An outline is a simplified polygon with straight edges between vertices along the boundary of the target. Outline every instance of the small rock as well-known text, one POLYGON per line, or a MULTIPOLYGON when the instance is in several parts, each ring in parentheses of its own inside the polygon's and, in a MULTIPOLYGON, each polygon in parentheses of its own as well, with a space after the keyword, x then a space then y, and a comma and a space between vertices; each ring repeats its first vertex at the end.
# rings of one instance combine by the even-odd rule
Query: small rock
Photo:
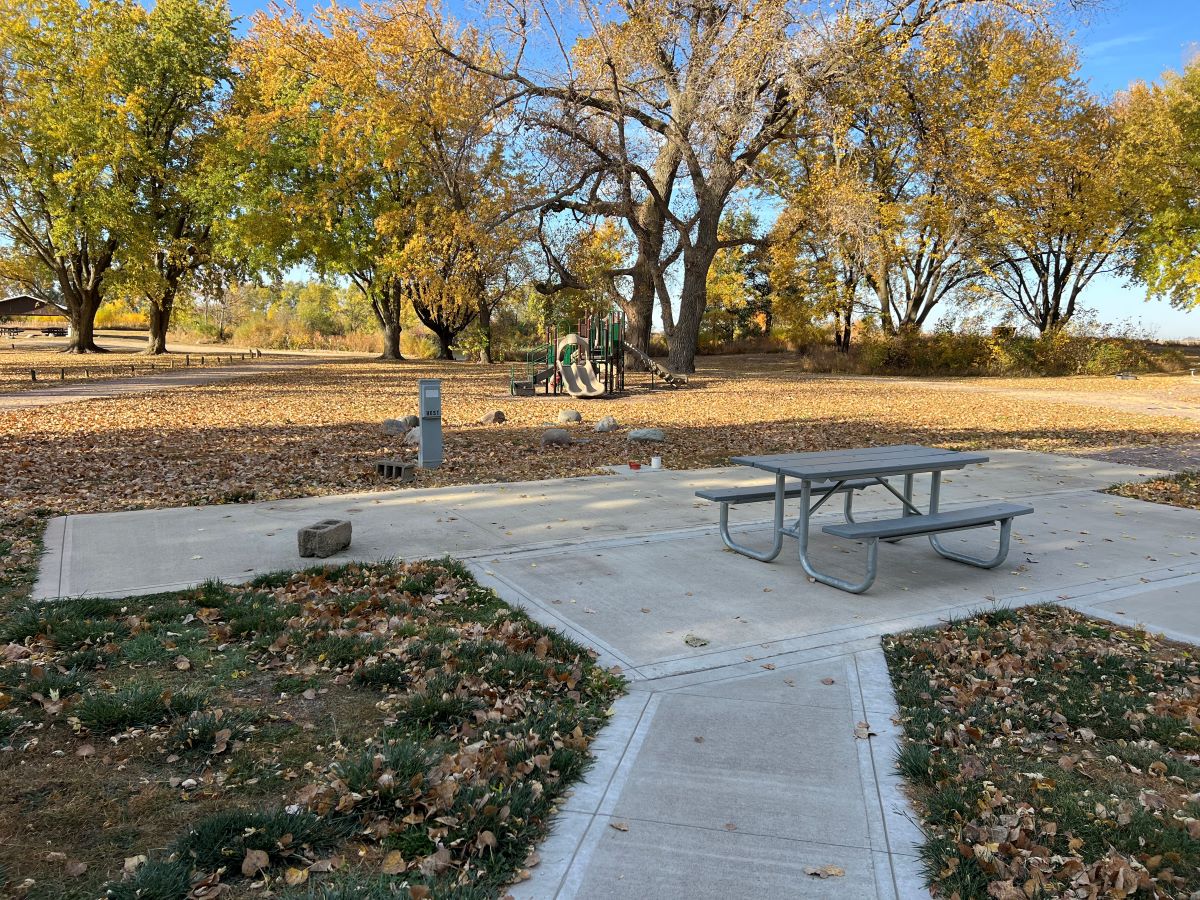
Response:
POLYGON ((564 409, 558 413, 558 422, 562 424, 575 423, 582 421, 582 416, 578 411, 570 409, 564 409))
POLYGON ((188 778, 181 782, 180 787, 186 790, 190 790, 196 788, 198 784, 196 780, 192 778, 188 778))
POLYGON ((542 447, 556 445, 569 446, 572 442, 571 435, 565 429, 557 428, 550 428, 545 431, 541 438, 541 443, 542 447))
POLYGON ((506 417, 503 411, 499 410, 494 410, 487 413, 479 420, 480 424, 500 424, 506 422, 506 417))
POLYGON ((402 420, 392 419, 387 419, 382 422, 381 429, 382 433, 387 436, 401 436, 405 434, 410 430, 408 425, 402 420))
POLYGON ((405 434, 404 444, 410 446, 419 447, 421 442, 421 431, 420 427, 414 427, 405 434))
POLYGON ((628 441, 661 442, 665 441, 665 436, 663 430, 656 428, 632 429, 627 436, 628 441))
POLYGON ((617 430, 619 426, 616 419, 612 416, 604 416, 595 424, 594 431, 600 433, 605 433, 617 430))
POLYGON ((403 422, 409 429, 417 428, 420 424, 420 420, 418 416, 414 415, 409 415, 404 417, 403 422))

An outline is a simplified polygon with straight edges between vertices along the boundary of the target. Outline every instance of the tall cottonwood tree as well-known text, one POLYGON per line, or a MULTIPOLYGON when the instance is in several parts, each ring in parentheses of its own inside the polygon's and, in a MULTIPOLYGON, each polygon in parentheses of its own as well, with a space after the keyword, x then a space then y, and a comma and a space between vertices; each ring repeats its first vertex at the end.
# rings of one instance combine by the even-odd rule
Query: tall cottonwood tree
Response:
POLYGON ((552 32, 565 56, 558 74, 544 74, 544 53, 530 51, 540 19, 536 9, 513 1, 504 33, 513 36, 502 67, 442 47, 457 60, 512 87, 511 100, 533 110, 530 122, 567 143, 580 161, 570 175, 585 174, 570 198, 550 205, 621 219, 640 243, 630 275, 652 278, 670 350, 670 368, 691 372, 706 301, 707 275, 719 250, 747 242, 747 237, 722 238, 718 231, 724 212, 737 193, 747 187, 763 153, 789 133, 796 116, 816 88, 832 82, 853 81, 863 64, 892 47, 908 45, 929 23, 953 11, 997 5, 985 0, 848 0, 831 15, 805 0, 630 0, 612 9, 592 0, 581 0, 582 35, 566 50, 560 32, 552 32), (677 259, 681 264, 677 304, 673 302, 667 272, 677 259), (664 223, 661 246, 644 238, 657 233, 657 221, 664 223), (650 223, 643 213, 653 207, 650 223))
POLYGON ((0 226, 6 246, 0 252, 0 274, 33 285, 42 271, 55 283, 72 320, 69 352, 100 352, 94 340, 94 321, 112 273, 121 237, 128 231, 134 206, 128 174, 136 162, 127 127, 128 117, 137 113, 137 98, 111 87, 122 79, 117 64, 141 6, 124 0, 96 0, 83 5, 73 0, 13 0, 0 5, 0 226))
MULTIPOLYGON (((432 51, 424 31, 409 19, 369 11, 362 19, 377 53, 380 79, 387 84, 403 84, 416 152, 413 161, 427 176, 431 187, 413 205, 415 230, 406 245, 395 244, 394 269, 402 275, 415 314, 439 339, 441 358, 453 359, 452 344, 470 324, 478 322, 482 361, 492 362, 491 315, 512 289, 522 269, 523 251, 530 238, 536 202, 529 201, 531 186, 516 149, 512 119, 504 114, 499 83, 448 62, 443 55, 432 51)), ((445 25, 439 39, 480 54, 479 37, 469 29, 455 35, 445 25)))
POLYGON ((150 324, 147 354, 164 354, 174 304, 184 280, 211 257, 213 232, 234 201, 227 193, 228 179, 221 153, 222 104, 231 81, 232 19, 224 0, 157 0, 120 50, 121 91, 137 100, 130 121, 131 138, 137 161, 128 169, 135 212, 119 254, 122 291, 146 303, 150 324))
MULTIPOLYGON (((410 307, 438 337, 445 357, 454 339, 486 306, 490 310, 503 277, 496 259, 507 259, 521 218, 520 176, 506 152, 505 136, 485 79, 448 67, 444 55, 432 52, 425 25, 367 8, 354 12, 331 6, 317 9, 309 19, 296 13, 259 15, 243 50, 244 72, 236 105, 244 125, 247 194, 252 198, 239 230, 250 241, 265 241, 283 263, 306 261, 322 273, 349 278, 369 300, 385 337, 384 359, 402 359, 399 343, 405 311, 410 307)), ((456 37, 440 29, 439 41, 471 45, 471 34, 456 37)))
POLYGON ((317 9, 309 19, 293 11, 256 15, 248 38, 238 50, 242 76, 235 91, 233 134, 240 136, 240 190, 245 199, 234 229, 244 252, 258 251, 257 267, 277 271, 298 263, 310 264, 321 274, 347 278, 368 300, 384 337, 383 359, 401 360, 400 339, 408 299, 403 274, 394 267, 395 258, 416 231, 414 205, 432 189, 432 178, 416 164, 418 149, 405 95, 406 81, 385 86, 378 78, 374 50, 354 14, 339 8, 317 9))
POLYGON ((1125 190, 1141 199, 1142 208, 1135 224, 1132 275, 1148 287, 1151 295, 1168 299, 1174 306, 1184 309, 1200 306, 1200 114, 1200 55, 1194 56, 1181 73, 1167 72, 1158 85, 1135 84, 1116 104, 1121 137, 1118 169, 1124 174, 1125 190))
POLYGON ((1042 334, 1065 326, 1077 312, 1080 296, 1097 275, 1125 267, 1139 202, 1118 176, 1119 132, 1110 109, 1091 95, 1078 73, 1075 55, 1053 34, 1008 28, 997 22, 986 22, 965 40, 961 53, 980 82, 1001 87, 986 122, 973 122, 963 151, 972 161, 970 176, 977 194, 987 199, 979 253, 987 273, 980 286, 1005 300, 1021 319, 1042 334))

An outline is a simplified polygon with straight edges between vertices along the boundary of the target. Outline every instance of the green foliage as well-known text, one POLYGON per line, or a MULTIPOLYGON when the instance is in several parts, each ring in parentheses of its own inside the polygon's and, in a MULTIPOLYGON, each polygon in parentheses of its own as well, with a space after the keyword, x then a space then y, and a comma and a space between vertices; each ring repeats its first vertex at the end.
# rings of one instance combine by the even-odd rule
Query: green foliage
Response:
POLYGON ((187 895, 191 886, 191 868, 184 860, 155 860, 143 864, 129 880, 109 883, 105 889, 105 897, 109 900, 179 900, 187 895))
POLYGON ((75 709, 75 714, 84 726, 99 733, 111 733, 134 727, 159 724, 175 716, 186 716, 202 707, 205 701, 201 696, 188 692, 178 692, 173 694, 155 682, 132 682, 113 692, 95 690, 86 694, 75 709))
POLYGON ((347 836, 351 821, 323 818, 307 812, 289 813, 284 811, 230 810, 211 815, 193 824, 185 835, 175 843, 175 852, 202 871, 211 871, 222 866, 239 865, 248 850, 261 850, 268 854, 273 865, 283 862, 298 853, 322 854, 329 851, 347 836))
POLYGON ((1159 85, 1134 84, 1117 106, 1124 127, 1122 171, 1127 183, 1126 189, 1140 198, 1146 212, 1137 229, 1134 273, 1148 288, 1152 295, 1169 299, 1173 306, 1185 309, 1200 306, 1200 149, 1200 57, 1193 56, 1181 73, 1167 72, 1159 85))

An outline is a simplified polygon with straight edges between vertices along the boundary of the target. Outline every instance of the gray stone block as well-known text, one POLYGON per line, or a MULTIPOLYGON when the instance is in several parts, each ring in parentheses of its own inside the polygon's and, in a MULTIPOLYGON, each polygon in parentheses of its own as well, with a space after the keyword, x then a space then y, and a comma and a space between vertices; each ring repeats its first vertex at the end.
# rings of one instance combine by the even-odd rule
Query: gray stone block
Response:
POLYGON ((570 433, 564 429, 558 428, 550 428, 545 431, 542 436, 541 441, 541 446, 559 445, 568 446, 573 442, 570 433))
POLYGON ((350 546, 352 531, 351 521, 346 520, 326 519, 298 531, 298 541, 299 555, 306 558, 311 557, 326 558, 350 546))
POLYGON ((503 411, 499 410, 492 410, 480 418, 480 424, 500 424, 506 421, 506 417, 503 411))
POLYGON ((627 436, 628 441, 662 442, 666 439, 664 433, 661 429, 655 428, 643 428, 631 430, 627 436))
POLYGON ((420 424, 420 420, 418 416, 414 415, 408 415, 403 418, 403 423, 410 429, 417 428, 420 424))
POLYGON ((558 413, 558 422, 562 424, 576 423, 582 421, 582 416, 578 411, 570 409, 564 409, 558 413))
POLYGON ((412 482, 415 478, 415 466, 409 461, 397 458, 390 458, 377 461, 375 465, 377 474, 387 479, 397 479, 403 483, 412 482))
POLYGON ((381 426, 381 430, 384 435, 391 436, 401 436, 405 434, 409 431, 409 427, 403 420, 391 419, 385 419, 381 426))
POLYGON ((415 446, 419 447, 421 442, 421 427, 414 427, 405 434, 404 443, 409 446, 415 446))
POLYGON ((612 416, 605 416, 598 421, 594 427, 594 431, 600 433, 604 433, 617 430, 619 426, 617 420, 612 416))

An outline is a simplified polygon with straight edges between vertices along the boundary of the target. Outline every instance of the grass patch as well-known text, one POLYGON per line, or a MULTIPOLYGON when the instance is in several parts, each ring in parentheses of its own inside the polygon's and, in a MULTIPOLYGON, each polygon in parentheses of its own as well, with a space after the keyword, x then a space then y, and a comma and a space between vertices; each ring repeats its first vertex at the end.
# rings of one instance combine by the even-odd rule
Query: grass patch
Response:
POLYGON ((476 584, 457 562, 356 565, 269 576, 239 587, 210 582, 192 591, 144 598, 40 604, 16 596, 0 622, 23 652, 0 665, 0 747, 0 795, 7 799, 0 825, 0 892, 31 877, 46 897, 183 898, 198 879, 217 878, 235 896, 408 896, 407 884, 427 887, 433 898, 498 897, 548 826, 555 803, 591 762, 588 748, 621 686, 620 677, 599 668, 585 649, 537 625, 476 584), (67 862, 88 864, 83 874, 67 874, 67 862), (142 856, 150 860, 125 872, 124 861, 142 856), (305 883, 288 889, 284 880, 307 875, 305 883))
POLYGON ((93 691, 86 694, 75 708, 75 714, 83 726, 100 733, 115 733, 126 729, 159 724, 174 718, 187 716, 204 706, 204 699, 198 695, 184 692, 173 693, 154 682, 133 682, 113 692, 93 691))
POLYGON ((1200 893, 1200 788, 1200 661, 1198 649, 1088 618, 1054 605, 985 613, 938 628, 885 637, 884 644, 906 735, 896 761, 923 816, 926 841, 921 854, 926 877, 936 896, 967 898, 1075 896, 1081 889, 1093 896, 1132 895, 1135 891, 1166 898, 1189 898, 1200 893))

